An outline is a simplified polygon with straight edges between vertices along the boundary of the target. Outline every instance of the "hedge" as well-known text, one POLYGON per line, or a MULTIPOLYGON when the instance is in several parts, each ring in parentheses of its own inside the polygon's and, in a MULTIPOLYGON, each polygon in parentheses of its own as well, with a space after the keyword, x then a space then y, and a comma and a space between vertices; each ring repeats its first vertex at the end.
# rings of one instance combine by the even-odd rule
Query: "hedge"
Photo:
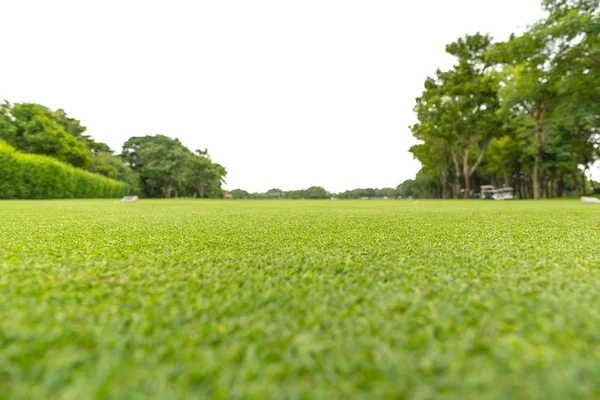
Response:
POLYGON ((125 183, 79 169, 46 156, 21 153, 4 142, 0 141, 0 199, 53 199, 76 198, 116 198, 128 195, 131 187, 125 183))

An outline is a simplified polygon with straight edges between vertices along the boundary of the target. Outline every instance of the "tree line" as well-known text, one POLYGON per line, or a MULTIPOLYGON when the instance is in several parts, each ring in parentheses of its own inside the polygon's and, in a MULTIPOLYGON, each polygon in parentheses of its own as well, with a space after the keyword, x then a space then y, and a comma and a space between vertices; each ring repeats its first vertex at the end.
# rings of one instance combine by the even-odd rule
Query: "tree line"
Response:
POLYGON ((401 186, 418 197, 466 198, 475 196, 479 185, 511 186, 519 198, 557 197, 575 193, 584 194, 600 190, 597 183, 585 176, 591 174, 591 167, 600 157, 600 0, 544 0, 542 6, 547 16, 530 27, 521 35, 513 35, 505 42, 494 42, 490 36, 481 34, 468 35, 446 46, 446 52, 455 57, 455 65, 447 70, 437 70, 435 75, 426 79, 422 95, 417 99, 414 109, 419 122, 411 127, 411 133, 422 142, 410 148, 410 152, 422 163, 422 169, 413 180, 406 181, 401 186))
POLYGON ((320 186, 314 186, 304 189, 286 191, 274 188, 267 191, 250 193, 242 189, 225 192, 222 188, 227 171, 222 165, 212 161, 206 149, 191 151, 178 140, 164 135, 142 136, 131 137, 124 143, 120 154, 116 154, 107 144, 97 141, 86 134, 87 128, 78 120, 69 116, 63 109, 54 110, 42 105, 31 103, 11 103, 4 101, 0 106, 0 144, 5 143, 10 147, 3 147, 7 161, 9 156, 12 164, 10 174, 13 178, 10 183, 5 179, 5 198, 63 198, 80 197, 86 193, 90 197, 102 197, 122 192, 125 188, 85 175, 78 174, 75 170, 81 170, 127 184, 129 192, 147 197, 184 197, 215 198, 230 197, 240 199, 362 199, 407 197, 411 195, 400 187, 377 189, 371 188, 350 190, 339 193, 332 193, 320 186), (62 168, 59 164, 29 157, 21 157, 14 150, 21 154, 46 156, 77 169, 62 168), (86 178, 88 182, 83 185, 84 178, 79 179, 79 189, 71 187, 73 183, 66 177, 74 174, 86 178), (36 175, 36 185, 19 185, 15 182, 26 176, 29 181, 36 175), (101 189, 88 189, 98 186, 98 182, 104 182, 101 189))
POLYGON ((101 175, 127 184, 133 193, 138 193, 145 197, 176 197, 180 196, 207 197, 223 197, 222 184, 227 173, 226 169, 221 165, 212 161, 206 149, 191 151, 178 140, 162 135, 132 137, 124 143, 122 153, 117 155, 107 144, 95 140, 85 133, 87 129, 79 120, 69 117, 65 111, 60 109, 54 111, 42 105, 30 103, 11 103, 4 101, 0 106, 0 141, 4 142, 21 153, 43 155, 82 170, 101 175))
POLYGON ((285 191, 277 188, 272 188, 265 192, 251 192, 241 189, 236 189, 229 192, 231 198, 238 199, 328 199, 332 198, 337 199, 387 199, 406 198, 413 197, 413 193, 406 190, 401 184, 396 188, 359 188, 338 193, 333 193, 320 186, 313 186, 307 189, 285 191))
POLYGON ((320 186, 313 186, 307 189, 285 191, 277 188, 272 188, 265 192, 253 192, 251 193, 242 189, 235 189, 229 192, 230 196, 235 199, 327 199, 333 196, 332 194, 320 186))

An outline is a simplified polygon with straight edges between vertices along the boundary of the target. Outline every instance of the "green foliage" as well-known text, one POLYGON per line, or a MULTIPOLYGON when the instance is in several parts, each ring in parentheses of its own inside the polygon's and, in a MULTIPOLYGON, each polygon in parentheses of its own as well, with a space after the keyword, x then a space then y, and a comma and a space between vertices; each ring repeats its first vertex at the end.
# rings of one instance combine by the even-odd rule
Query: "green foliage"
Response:
POLYGON ((89 138, 88 136, 84 136, 83 133, 88 129, 84 126, 82 126, 80 121, 70 117, 67 114, 63 109, 59 109, 51 113, 48 109, 46 113, 50 114, 52 119, 62 126, 65 131, 69 134, 75 137, 89 138))
POLYGON ((424 91, 414 108, 420 122, 411 128, 415 137, 428 143, 427 147, 410 149, 414 155, 428 165, 426 169, 440 178, 444 198, 448 197, 449 173, 451 161, 455 178, 453 183, 454 197, 458 197, 461 192, 461 176, 464 180, 464 197, 470 196, 471 190, 471 178, 480 164, 491 140, 502 133, 503 124, 498 112, 500 107, 498 74, 491 68, 492 64, 485 55, 492 45, 490 36, 476 34, 466 36, 447 46, 446 51, 457 58, 457 64, 449 71, 437 71, 435 78, 427 78, 424 91), (432 168, 431 163, 438 166, 432 168))
POLYGON ((340 199, 354 199, 397 198, 397 192, 395 188, 388 188, 376 189, 370 188, 349 190, 336 194, 328 192, 325 188, 318 186, 314 186, 307 189, 285 191, 276 188, 270 189, 264 193, 254 193, 250 194, 243 190, 237 189, 230 192, 234 198, 269 199, 291 199, 295 200, 302 199, 329 199, 333 197, 340 199))
POLYGON ((223 197, 223 192, 220 184, 225 183, 224 178, 227 173, 224 167, 217 163, 212 162, 207 150, 197 150, 195 155, 192 155, 187 171, 188 175, 187 178, 198 198, 203 198, 208 197, 219 198, 223 197))
POLYGON ((442 197, 449 198, 450 187, 455 198, 462 190, 460 177, 464 178, 465 196, 469 191, 469 186, 488 184, 512 186, 521 198, 553 197, 578 192, 585 195, 588 190, 585 173, 600 157, 600 37, 597 28, 600 24, 599 0, 545 0, 542 4, 548 15, 519 36, 513 34, 508 42, 492 45, 488 37, 479 34, 468 36, 447 46, 447 52, 457 57, 458 63, 450 71, 437 71, 436 76, 425 81, 423 94, 414 107, 420 122, 412 127, 413 136, 423 142, 411 148, 411 152, 423 165, 423 172, 440 182, 442 197))
POLYGON ((89 136, 83 135, 87 128, 81 125, 80 121, 68 116, 64 110, 60 109, 53 111, 46 107, 31 103, 11 104, 6 101, 0 105, 0 138, 21 152, 37 154, 49 156, 55 159, 92 172, 125 182, 133 189, 137 191, 139 179, 136 173, 126 166, 121 159, 112 155, 112 151, 106 144, 97 142, 89 136))
POLYGON ((423 170, 420 170, 417 174, 414 180, 406 180, 397 187, 396 191, 401 198, 440 198, 442 194, 440 185, 438 181, 423 170))
POLYGON ((323 187, 319 186, 312 186, 306 190, 306 197, 309 199, 326 199, 330 197, 330 195, 323 187))
POLYGON ((119 182, 100 175, 94 174, 81 170, 60 162, 50 157, 17 152, 14 148, 0 141, 0 199, 48 199, 71 198, 100 198, 121 197, 130 193, 130 186, 123 182, 119 182))
POLYGON ((94 173, 100 174, 119 181, 127 183, 131 188, 133 193, 138 193, 140 189, 139 176, 119 157, 112 154, 112 152, 104 151, 100 151, 95 154, 92 157, 91 163, 87 170, 94 173))
POLYGON ((283 198, 285 197, 285 193, 281 190, 276 188, 271 188, 273 189, 269 189, 265 194, 265 197, 269 199, 276 199, 283 198))
POLYGON ((145 178, 147 183, 152 186, 164 188, 164 192, 165 197, 171 197, 174 191, 179 186, 183 185, 185 181, 185 174, 191 158, 190 152, 183 146, 179 140, 170 138, 162 135, 156 135, 154 139, 141 148, 139 155, 143 166, 140 170, 140 174, 145 178))
POLYGON ((232 198, 237 199, 246 199, 250 197, 250 193, 245 190, 241 189, 235 189, 229 192, 232 196, 232 198))
POLYGON ((46 155, 80 168, 86 168, 91 162, 91 153, 84 140, 68 132, 65 127, 74 132, 82 131, 75 128, 76 124, 72 121, 67 121, 65 112, 56 115, 47 108, 37 104, 27 103, 15 104, 11 106, 6 101, 0 109, 0 138, 22 152, 46 155))
POLYGON ((116 165, 114 165, 113 158, 117 158, 109 152, 100 152, 93 156, 90 164, 87 169, 88 171, 106 176, 112 179, 116 179, 119 174, 119 171, 116 165))
POLYGON ((241 201, 145 200, 132 204, 103 201, 0 202, 0 397, 23 399, 182 399, 217 398, 287 399, 599 399, 600 253, 599 207, 572 201, 515 202, 413 201, 363 202, 355 201, 241 201))
POLYGON ((395 188, 385 188, 381 189, 377 188, 378 189, 367 188, 369 189, 359 189, 349 190, 338 194, 338 199, 348 199, 381 198, 387 197, 388 198, 396 198, 398 194, 395 188))
MULTIPOLYGON (((11 104, 5 100, 0 106, 0 140, 4 141, 21 152, 45 155, 91 172, 124 182, 136 193, 142 191, 146 197, 165 197, 193 195, 200 197, 223 197, 222 185, 227 172, 222 165, 212 162, 206 150, 194 154, 178 140, 161 135, 130 138, 124 145, 121 156, 115 156, 109 146, 84 135, 86 129, 79 120, 69 117, 63 109, 53 111, 44 106, 31 103, 11 104)), ((70 192, 63 195, 69 198, 70 192)))
POLYGON ((217 163, 212 162, 206 150, 199 150, 194 154, 178 140, 162 135, 133 137, 123 144, 123 151, 120 156, 132 170, 139 174, 140 184, 146 197, 171 197, 189 194, 199 197, 223 197, 221 186, 227 173, 224 167, 217 163))
POLYGON ((307 189, 285 191, 275 188, 270 189, 266 192, 257 192, 249 194, 247 192, 240 189, 231 192, 234 197, 239 196, 246 197, 252 199, 291 199, 295 200, 302 199, 328 199, 333 195, 322 187, 318 186, 313 186, 307 189))

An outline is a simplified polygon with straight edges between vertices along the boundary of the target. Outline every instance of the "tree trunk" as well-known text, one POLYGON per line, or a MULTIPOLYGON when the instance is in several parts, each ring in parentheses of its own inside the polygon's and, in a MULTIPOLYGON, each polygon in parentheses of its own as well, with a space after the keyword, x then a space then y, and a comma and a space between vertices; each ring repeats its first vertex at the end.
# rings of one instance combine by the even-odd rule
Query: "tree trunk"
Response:
POLYGON ((446 199, 450 198, 449 187, 448 188, 448 183, 446 180, 442 185, 442 195, 443 199, 446 199))
POLYGON ((171 193, 173 188, 171 184, 170 183, 166 183, 165 186, 165 198, 169 198, 171 197, 171 193))
POLYGON ((465 149, 463 156, 463 173, 465 181, 465 191, 464 198, 470 198, 471 184, 471 177, 481 162, 487 148, 487 142, 480 150, 479 156, 473 166, 469 167, 468 163, 469 149, 465 149))
POLYGON ((536 152, 534 164, 533 177, 533 199, 541 199, 541 166, 543 154, 543 144, 539 144, 536 148, 536 152))
POLYGON ((531 199, 533 198, 532 181, 532 177, 531 175, 527 175, 525 178, 524 183, 525 189, 524 187, 525 193, 525 195, 527 199, 531 199))
POLYGON ((441 174, 440 175, 440 182, 442 194, 442 198, 445 199, 447 198, 447 192, 446 179, 445 175, 441 174))
POLYGON ((523 190, 523 184, 520 179, 518 185, 518 192, 520 200, 525 198, 523 190))
POLYGON ((199 198, 204 198, 205 188, 205 183, 207 183, 203 180, 200 180, 198 188, 199 198))
POLYGON ((446 199, 452 198, 451 197, 450 172, 448 167, 446 166, 443 171, 442 173, 443 179, 442 185, 443 191, 443 198, 446 199))
POLYGON ((545 192, 546 186, 546 179, 543 175, 541 178, 540 195, 541 197, 539 198, 545 198, 546 196, 546 190, 545 192))
POLYGON ((452 158, 455 165, 455 181, 453 186, 454 188, 453 197, 454 199, 458 199, 460 195, 461 187, 461 172, 460 163, 455 151, 452 148, 451 152, 452 158))
POLYGON ((558 182, 556 189, 556 193, 557 197, 563 197, 564 193, 564 183, 563 176, 561 175, 558 182))
POLYGON ((585 171, 583 172, 582 173, 582 194, 584 197, 587 193, 587 188, 585 171))
POLYGON ((456 177, 455 179, 456 179, 454 183, 452 184, 453 192, 453 199, 458 199, 460 196, 461 188, 460 177, 456 177))
POLYGON ((540 199, 542 194, 541 191, 541 166, 543 158, 544 144, 545 144, 544 135, 544 129, 543 125, 544 115, 544 111, 539 104, 536 108, 536 112, 534 117, 536 122, 536 136, 537 142, 535 159, 534 163, 533 180, 533 199, 540 199))
POLYGON ((464 178, 465 186, 464 198, 467 199, 470 197, 470 189, 471 191, 470 178, 471 174, 470 173, 470 169, 468 163, 469 150, 466 150, 463 155, 463 174, 464 178))

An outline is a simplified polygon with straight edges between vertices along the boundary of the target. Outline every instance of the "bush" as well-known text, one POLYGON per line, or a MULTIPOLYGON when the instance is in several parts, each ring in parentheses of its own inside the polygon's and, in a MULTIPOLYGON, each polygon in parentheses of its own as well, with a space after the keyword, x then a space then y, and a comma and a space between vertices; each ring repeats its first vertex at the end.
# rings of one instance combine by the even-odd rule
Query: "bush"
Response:
POLYGON ((125 183, 79 169, 63 163, 50 157, 17 152, 14 148, 0 140, 0 199, 48 199, 71 198, 116 198, 130 194, 130 186, 125 183))

